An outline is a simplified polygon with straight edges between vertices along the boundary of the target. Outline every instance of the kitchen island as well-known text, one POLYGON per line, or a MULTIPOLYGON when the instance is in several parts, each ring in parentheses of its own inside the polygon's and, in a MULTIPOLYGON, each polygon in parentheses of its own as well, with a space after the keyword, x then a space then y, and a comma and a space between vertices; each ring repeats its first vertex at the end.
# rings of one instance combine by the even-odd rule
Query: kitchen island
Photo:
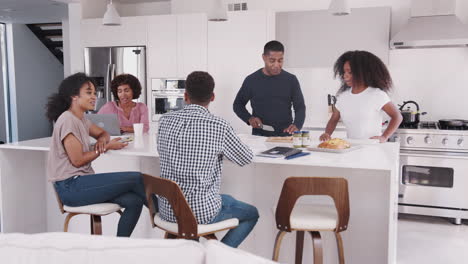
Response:
MULTIPOLYGON (((238 199, 255 205, 259 210, 260 218, 253 232, 241 246, 241 248, 270 259, 277 230, 275 226, 274 211, 284 180, 291 176, 345 177, 348 181, 350 197, 350 218, 348 231, 342 232, 346 263, 395 263, 396 259, 397 191, 399 145, 395 143, 365 144, 362 148, 343 154, 315 152, 308 156, 290 160, 255 157, 253 163, 244 167, 239 167, 228 161, 224 162, 222 192, 230 194, 238 199)), ((21 232, 28 233, 62 231, 64 217, 59 211, 51 184, 47 180, 45 168, 50 138, 43 138, 0 146, 0 202, 1 224, 2 232, 21 232)), ((142 144, 131 143, 127 148, 117 151, 109 151, 92 163, 96 172, 106 172, 135 170, 158 176, 159 168, 159 161, 154 134, 151 136, 145 135, 142 144)), ((324 264, 338 263, 335 238, 331 232, 323 232, 324 264)), ((151 229, 146 208, 132 236, 137 237, 162 237, 162 232, 151 229)), ((293 262, 294 256, 295 235, 287 234, 284 238, 280 254, 280 262, 293 262)), ((242 140, 248 144, 256 153, 281 144, 265 142, 265 138, 247 135, 241 135, 242 140)), ((85 216, 76 216, 70 223, 70 232, 89 233, 89 218, 85 216)), ((115 234, 118 216, 115 214, 103 217, 103 232, 106 236, 115 234)), ((298 203, 330 203, 331 199, 324 197, 303 197, 298 203)), ((305 242, 304 262, 312 262, 311 240, 306 236, 305 242)))

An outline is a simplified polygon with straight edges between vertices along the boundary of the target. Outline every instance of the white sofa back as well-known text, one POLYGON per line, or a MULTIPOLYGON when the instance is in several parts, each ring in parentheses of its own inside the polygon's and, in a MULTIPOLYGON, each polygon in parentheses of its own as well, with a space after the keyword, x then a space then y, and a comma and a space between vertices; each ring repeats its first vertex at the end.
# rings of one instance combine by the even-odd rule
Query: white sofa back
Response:
POLYGON ((203 244, 189 240, 142 239, 124 238, 67 233, 44 233, 35 235, 19 234, 0 234, 0 262, 11 264, 90 264, 101 263, 124 264, 136 264, 153 263, 157 264, 172 263, 196 264, 229 263, 264 264, 275 263, 268 260, 240 250, 231 248, 217 241, 208 241, 203 244))

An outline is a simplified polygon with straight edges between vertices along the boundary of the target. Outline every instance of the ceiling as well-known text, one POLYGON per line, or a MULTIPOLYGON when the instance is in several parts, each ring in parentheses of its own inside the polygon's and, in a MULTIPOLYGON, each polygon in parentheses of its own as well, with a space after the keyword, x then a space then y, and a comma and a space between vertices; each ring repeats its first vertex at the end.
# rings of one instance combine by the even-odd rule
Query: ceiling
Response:
POLYGON ((49 0, 0 0, 0 22, 13 23, 24 23, 22 24, 33 23, 60 22, 67 14, 67 8, 66 1, 60 1, 60 2, 49 0))
MULTIPOLYGON (((59 22, 67 16, 67 3, 79 3, 81 0, 0 0, 0 22, 11 23, 21 23, 23 24, 36 23, 59 22)), ((117 2, 124 4, 151 2, 167 2, 171 0, 113 0, 117 2)))
POLYGON ((152 2, 168 2, 171 0, 114 0, 114 1, 125 4, 141 3, 152 2))

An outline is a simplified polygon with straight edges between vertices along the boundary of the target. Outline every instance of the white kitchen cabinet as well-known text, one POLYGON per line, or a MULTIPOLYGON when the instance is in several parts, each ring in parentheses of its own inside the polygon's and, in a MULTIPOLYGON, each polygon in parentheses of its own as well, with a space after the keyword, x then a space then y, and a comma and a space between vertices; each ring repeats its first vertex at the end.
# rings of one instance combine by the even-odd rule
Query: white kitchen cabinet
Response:
POLYGON ((104 26, 102 23, 102 19, 86 19, 81 22, 81 31, 82 47, 94 47, 117 46, 145 46, 147 42, 146 36, 147 28, 147 17, 141 16, 137 17, 121 17, 121 26, 104 26))
POLYGON ((211 112, 228 120, 235 129, 237 133, 250 133, 251 128, 235 115, 232 106, 234 99, 246 76, 263 67, 263 62, 262 58, 263 48, 268 39, 267 28, 267 11, 247 11, 243 12, 229 12, 227 22, 208 22, 208 72, 213 76, 215 83, 215 100, 210 106, 211 112))
POLYGON ((177 70, 177 16, 173 15, 161 15, 159 16, 152 16, 148 17, 148 28, 147 37, 148 41, 147 48, 147 74, 148 78, 178 77, 177 70))
POLYGON ((207 19, 205 14, 184 14, 180 15, 170 15, 152 16, 148 17, 148 78, 163 78, 172 77, 185 78, 191 71, 200 70, 206 71, 207 67, 207 19))
POLYGON ((196 70, 203 71, 207 71, 207 29, 208 25, 206 14, 186 14, 177 16, 177 46, 178 76, 183 77, 196 70))

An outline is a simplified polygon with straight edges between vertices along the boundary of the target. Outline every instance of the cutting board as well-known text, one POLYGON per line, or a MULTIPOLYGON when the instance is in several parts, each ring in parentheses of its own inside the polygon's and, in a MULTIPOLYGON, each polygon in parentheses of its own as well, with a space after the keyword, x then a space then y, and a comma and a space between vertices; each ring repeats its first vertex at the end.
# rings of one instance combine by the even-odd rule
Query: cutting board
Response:
POLYGON ((364 146, 360 145, 356 145, 354 146, 349 147, 351 148, 343 149, 332 149, 313 147, 308 147, 307 150, 315 152, 320 152, 337 153, 345 153, 350 152, 355 150, 360 149, 364 146))
POLYGON ((286 137, 268 137, 266 140, 266 142, 283 143, 291 143, 293 142, 293 138, 292 136, 288 136, 286 137))

